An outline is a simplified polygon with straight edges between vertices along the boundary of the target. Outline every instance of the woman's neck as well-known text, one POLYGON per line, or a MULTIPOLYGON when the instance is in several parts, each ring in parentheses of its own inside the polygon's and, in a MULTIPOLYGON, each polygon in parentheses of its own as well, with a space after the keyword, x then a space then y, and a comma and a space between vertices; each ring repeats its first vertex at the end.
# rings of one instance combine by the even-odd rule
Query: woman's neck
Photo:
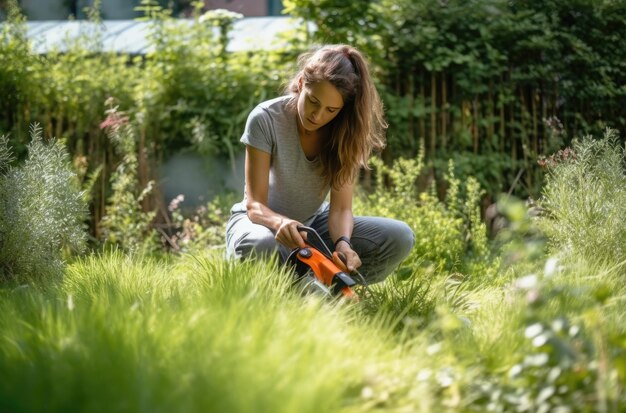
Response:
POLYGON ((297 128, 300 138, 317 138, 318 136, 318 131, 309 131, 304 128, 300 119, 298 115, 297 117, 297 128))
POLYGON ((298 118, 297 125, 299 139, 301 147, 307 158, 307 159, 311 160, 315 159, 318 155, 320 151, 321 147, 321 139, 323 135, 323 130, 319 129, 314 131, 306 131, 301 124, 298 118))

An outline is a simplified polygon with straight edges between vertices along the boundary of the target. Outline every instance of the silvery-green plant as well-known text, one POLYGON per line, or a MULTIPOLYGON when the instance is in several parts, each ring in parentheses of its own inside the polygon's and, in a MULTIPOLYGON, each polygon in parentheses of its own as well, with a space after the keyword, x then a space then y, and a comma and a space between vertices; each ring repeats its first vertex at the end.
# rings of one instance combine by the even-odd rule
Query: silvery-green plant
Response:
POLYGON ((617 131, 608 128, 602 139, 594 139, 589 136, 579 141, 574 141, 572 147, 561 151, 541 162, 549 170, 541 204, 547 213, 542 223, 554 249, 564 249, 573 254, 592 261, 620 262, 626 258, 626 225, 624 221, 626 214, 626 154, 617 137, 617 131))
POLYGON ((30 130, 31 142, 28 146, 28 157, 22 165, 9 168, 10 151, 5 138, 0 143, 0 251, 0 268, 5 277, 45 277, 60 274, 63 268, 63 250, 70 250, 81 252, 85 249, 86 234, 84 224, 86 216, 86 208, 75 174, 71 168, 67 152, 63 145, 54 140, 44 141, 41 128, 37 125, 33 125, 30 130))
POLYGON ((13 159, 13 155, 9 146, 8 139, 6 136, 0 136, 0 174, 4 174, 8 170, 10 163, 13 159))

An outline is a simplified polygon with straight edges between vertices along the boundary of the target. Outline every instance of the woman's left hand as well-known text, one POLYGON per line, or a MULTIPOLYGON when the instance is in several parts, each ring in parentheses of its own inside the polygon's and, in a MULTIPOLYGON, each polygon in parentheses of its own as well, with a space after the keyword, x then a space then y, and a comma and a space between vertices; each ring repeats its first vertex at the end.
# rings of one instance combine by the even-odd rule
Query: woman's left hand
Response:
POLYGON ((345 263, 347 268, 349 272, 353 272, 362 265, 360 258, 356 252, 345 242, 342 242, 337 244, 336 252, 343 255, 345 258, 345 263))

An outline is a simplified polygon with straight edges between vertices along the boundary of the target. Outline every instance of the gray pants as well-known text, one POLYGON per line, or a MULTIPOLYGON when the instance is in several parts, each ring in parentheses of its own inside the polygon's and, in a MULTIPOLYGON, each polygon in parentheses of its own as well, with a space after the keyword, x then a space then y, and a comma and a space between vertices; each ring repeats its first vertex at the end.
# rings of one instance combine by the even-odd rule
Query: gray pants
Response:
MULTIPOLYGON (((411 229, 406 223, 388 218, 355 216, 351 242, 354 250, 359 256, 362 262, 359 272, 364 275, 369 284, 382 281, 395 269, 410 252, 415 242, 415 237, 411 229)), ((245 212, 234 212, 229 219, 226 230, 227 258, 234 258, 243 259, 253 255, 268 255, 279 253, 283 260, 289 253, 287 248, 277 243, 271 230, 264 226, 252 223, 245 212)), ((315 229, 332 252, 334 250, 328 227, 328 216, 329 210, 328 205, 312 219, 307 225, 315 229)))

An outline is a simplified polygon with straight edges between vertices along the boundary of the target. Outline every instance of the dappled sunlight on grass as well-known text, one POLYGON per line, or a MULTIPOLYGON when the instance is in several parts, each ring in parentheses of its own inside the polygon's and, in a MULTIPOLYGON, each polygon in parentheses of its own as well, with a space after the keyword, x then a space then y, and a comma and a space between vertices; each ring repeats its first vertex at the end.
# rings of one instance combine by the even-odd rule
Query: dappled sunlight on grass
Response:
POLYGON ((184 257, 178 262, 166 265, 150 258, 138 258, 116 253, 84 258, 71 265, 63 282, 46 294, 34 290, 19 292, 4 291, 1 322, 5 342, 12 342, 13 351, 3 351, 0 363, 10 369, 12 382, 2 381, 0 392, 14 395, 9 399, 13 407, 35 410, 40 400, 48 400, 60 410, 72 408, 81 393, 93 403, 109 403, 114 394, 122 395, 110 406, 113 411, 151 411, 157 407, 182 411, 334 411, 346 406, 346 394, 356 394, 350 403, 361 403, 360 393, 372 371, 380 371, 379 377, 391 377, 390 370, 398 360, 389 331, 377 331, 373 324, 354 322, 355 313, 348 307, 313 297, 300 297, 290 286, 285 272, 271 263, 260 262, 235 264, 214 256, 184 257), (26 297, 31 313, 18 308, 26 297), (66 379, 57 382, 52 379, 62 372, 66 379))

